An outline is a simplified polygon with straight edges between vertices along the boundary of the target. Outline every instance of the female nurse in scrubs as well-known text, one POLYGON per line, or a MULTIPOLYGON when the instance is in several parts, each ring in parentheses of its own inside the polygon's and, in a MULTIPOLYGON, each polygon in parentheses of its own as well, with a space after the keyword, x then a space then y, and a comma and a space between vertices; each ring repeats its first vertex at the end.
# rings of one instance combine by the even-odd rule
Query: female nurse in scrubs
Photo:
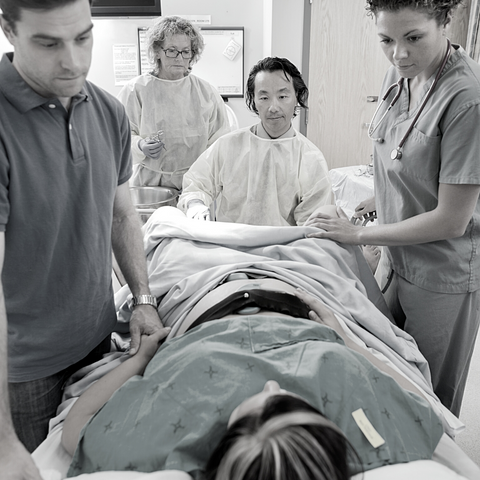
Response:
POLYGON ((134 171, 131 182, 135 186, 164 186, 181 190, 183 175, 202 152, 222 135, 230 131, 226 109, 221 96, 209 83, 190 73, 193 65, 199 59, 204 47, 203 37, 197 28, 185 19, 173 16, 160 18, 147 33, 147 52, 154 65, 153 71, 134 78, 123 87, 118 96, 119 100, 124 104, 131 124, 134 171))
POLYGON ((323 229, 312 236, 353 244, 384 245, 392 270, 393 280, 385 294, 396 323, 414 337, 430 365, 434 390, 444 404, 455 414, 459 414, 468 371, 480 320, 480 65, 469 57, 461 46, 451 44, 446 35, 455 8, 461 1, 367 0, 367 9, 374 18, 381 47, 392 64, 383 83, 379 106, 370 127, 374 150, 375 198, 358 206, 356 215, 361 216, 376 208, 380 224, 367 228, 355 227, 341 211, 339 219, 320 214, 312 216, 306 224, 323 229))

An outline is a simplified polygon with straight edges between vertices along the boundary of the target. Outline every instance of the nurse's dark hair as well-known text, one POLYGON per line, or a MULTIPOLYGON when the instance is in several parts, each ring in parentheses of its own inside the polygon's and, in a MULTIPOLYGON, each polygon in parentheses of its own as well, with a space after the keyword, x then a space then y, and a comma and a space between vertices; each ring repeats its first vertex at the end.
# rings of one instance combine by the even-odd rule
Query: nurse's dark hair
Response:
POLYGON ((255 79, 258 73, 264 71, 272 72, 277 71, 282 71, 286 79, 292 81, 295 91, 298 105, 306 109, 308 108, 306 104, 308 97, 308 89, 303 79, 301 74, 295 65, 285 58, 275 57, 266 57, 258 62, 250 71, 247 82, 246 101, 247 107, 256 114, 258 114, 258 110, 255 104, 254 96, 255 90, 255 79))
POLYGON ((443 25, 447 20, 449 14, 453 14, 453 12, 462 2, 462 0, 367 0, 366 9, 369 15, 375 15, 380 11, 397 11, 404 8, 410 8, 424 11, 437 21, 438 25, 443 25))
MULTIPOLYGON (((23 9, 47 11, 73 3, 78 0, 0 0, 0 7, 2 11, 3 17, 10 26, 16 35, 16 24, 21 18, 21 13, 23 9)), ((88 0, 91 6, 92 4, 92 0, 88 0)))
POLYGON ((209 459, 202 480, 307 480, 311 479, 322 480, 348 480, 352 473, 347 465, 354 465, 356 471, 362 470, 360 459, 340 429, 304 400, 290 395, 274 395, 267 400, 262 411, 242 417, 232 424, 221 440, 209 459))
POLYGON ((192 58, 190 60, 190 67, 198 61, 204 49, 204 42, 203 37, 200 31, 197 27, 187 20, 177 16, 171 16, 167 17, 159 17, 153 26, 148 29, 146 39, 147 55, 151 63, 156 65, 157 69, 159 66, 156 61, 156 55, 166 40, 173 35, 185 35, 190 39, 191 43, 192 58))

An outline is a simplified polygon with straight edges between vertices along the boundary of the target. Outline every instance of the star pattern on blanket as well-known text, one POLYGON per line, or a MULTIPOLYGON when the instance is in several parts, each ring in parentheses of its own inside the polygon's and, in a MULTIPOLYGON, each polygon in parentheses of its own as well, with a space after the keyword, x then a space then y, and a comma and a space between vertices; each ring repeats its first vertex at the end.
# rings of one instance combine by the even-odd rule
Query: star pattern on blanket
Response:
POLYGON ((215 413, 216 413, 220 416, 221 416, 223 411, 224 411, 224 408, 221 408, 217 406, 216 407, 215 413))
POLYGON ((134 464, 130 462, 127 466, 124 467, 124 470, 127 471, 137 471, 137 466, 134 464))
POLYGON ((386 419, 390 419, 391 415, 389 411, 385 408, 384 409, 381 413, 385 415, 388 418, 386 419))
POLYGON ((236 341, 236 345, 237 343, 243 350, 244 346, 245 348, 248 347, 248 342, 242 337, 240 341, 236 341))
POLYGON ((172 423, 169 425, 173 426, 173 432, 174 434, 178 432, 177 431, 181 429, 185 429, 185 425, 184 427, 181 423, 181 419, 179 419, 176 423, 172 423))
POLYGON ((374 375, 373 374, 372 379, 375 383, 379 383, 378 382, 380 378, 381 377, 376 376, 378 375, 374 375))
POLYGON ((322 398, 322 402, 324 409, 328 403, 333 403, 330 399, 329 401, 328 394, 326 394, 321 397, 322 398))
POLYGON ((173 382, 168 385, 167 386, 168 389, 174 390, 175 382, 173 382))
POLYGON ((113 422, 111 421, 106 425, 104 425, 104 433, 106 433, 111 430, 113 429, 113 422))
POLYGON ((251 372, 252 372, 254 367, 255 367, 255 365, 251 365, 251 364, 247 362, 247 365, 246 370, 250 371, 251 372))
POLYGON ((218 374, 218 371, 214 370, 212 366, 210 364, 209 369, 210 370, 203 372, 209 375, 210 379, 214 378, 213 377, 213 375, 218 374))
POLYGON ((417 423, 421 425, 423 424, 423 420, 417 416, 415 419, 415 423, 417 423))
POLYGON ((159 385, 155 385, 151 390, 151 394, 155 394, 157 393, 159 389, 159 385))

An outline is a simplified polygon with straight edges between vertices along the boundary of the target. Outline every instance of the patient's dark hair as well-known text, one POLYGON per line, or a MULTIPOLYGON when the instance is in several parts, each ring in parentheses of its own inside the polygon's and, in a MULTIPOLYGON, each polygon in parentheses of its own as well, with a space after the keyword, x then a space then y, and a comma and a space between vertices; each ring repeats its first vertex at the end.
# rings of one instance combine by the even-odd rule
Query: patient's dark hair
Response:
POLYGON ((350 476, 347 460, 352 458, 355 464, 361 464, 358 456, 340 429, 317 410, 302 399, 289 395, 274 395, 267 400, 264 408, 261 412, 242 417, 232 424, 209 459, 203 480, 348 480, 350 476))
POLYGON ((275 71, 282 71, 286 79, 292 82, 295 90, 297 103, 304 108, 308 108, 306 104, 308 97, 308 89, 303 79, 301 74, 295 65, 285 58, 273 57, 267 57, 258 62, 251 70, 247 82, 246 103, 248 108, 255 113, 258 114, 258 110, 255 104, 254 96, 255 90, 255 79, 258 73, 262 71, 274 72, 275 71))
MULTIPOLYGON (((10 26, 16 35, 16 24, 21 18, 21 14, 23 9, 34 10, 42 10, 46 11, 58 8, 75 2, 77 0, 0 0, 0 6, 5 20, 10 26)), ((89 0, 90 5, 92 5, 92 0, 89 0)))
POLYGON ((429 15, 437 21, 438 25, 443 25, 447 21, 448 15, 453 13, 457 6, 461 4, 463 0, 367 0, 366 9, 369 15, 375 15, 380 11, 397 11, 404 8, 411 8, 415 10, 423 11, 429 15))

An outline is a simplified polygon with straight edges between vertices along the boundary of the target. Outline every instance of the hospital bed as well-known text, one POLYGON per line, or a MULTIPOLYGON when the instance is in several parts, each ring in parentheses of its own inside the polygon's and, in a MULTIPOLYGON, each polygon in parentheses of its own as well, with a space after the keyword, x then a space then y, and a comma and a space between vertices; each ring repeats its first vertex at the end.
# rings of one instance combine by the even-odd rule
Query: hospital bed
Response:
MULTIPOLYGON (((431 406, 442 422, 445 432, 432 459, 380 467, 357 476, 355 480, 397 479, 422 480, 428 479, 443 480, 480 479, 480 470, 452 440, 464 428, 462 423, 441 405, 430 387, 428 366, 412 338, 391 324, 386 306, 378 286, 358 247, 338 244, 332 241, 305 238, 311 227, 262 227, 237 224, 207 223, 187 219, 184 214, 174 207, 162 207, 153 214, 143 228, 145 249, 147 256, 150 286, 153 294, 160 299, 159 313, 165 325, 172 327, 170 338, 182 331, 182 325, 190 318, 189 314, 206 294, 222 284, 230 275, 238 273, 281 280, 315 295, 334 311, 351 338, 415 383, 423 391, 431 406)), ((121 334, 114 334, 115 350, 100 361, 79 371, 73 376, 65 390, 64 400, 50 426, 50 434, 32 455, 45 480, 60 480, 65 478, 71 459, 61 445, 62 422, 75 400, 90 384, 126 358, 124 351, 128 348, 128 337, 121 334)), ((117 471, 84 474, 76 478, 83 480, 170 480, 191 479, 184 471, 164 471, 149 473, 117 471)), ((130 313, 127 305, 131 294, 125 285, 116 294, 119 332, 127 332, 130 313)))

